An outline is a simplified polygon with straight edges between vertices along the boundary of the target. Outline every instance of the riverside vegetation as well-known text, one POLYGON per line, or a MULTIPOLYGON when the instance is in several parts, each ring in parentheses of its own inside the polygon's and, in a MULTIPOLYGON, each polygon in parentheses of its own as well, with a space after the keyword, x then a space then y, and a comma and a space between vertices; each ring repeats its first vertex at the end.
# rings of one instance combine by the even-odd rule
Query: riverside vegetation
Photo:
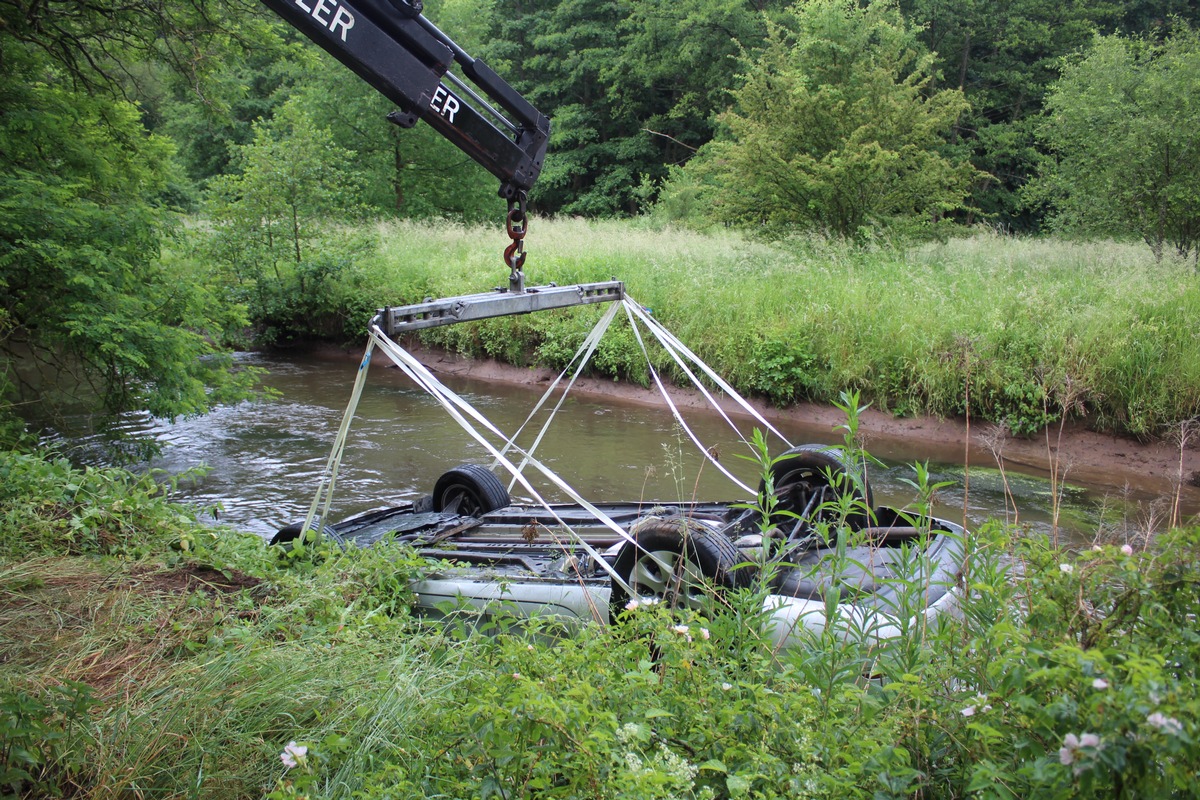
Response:
MULTIPOLYGON (((867 248, 810 236, 765 242, 734 232, 699 233, 644 219, 639 221, 533 220, 528 241, 530 284, 622 279, 630 293, 739 390, 784 405, 798 401, 835 402, 842 391, 856 390, 876 407, 897 414, 964 415, 1001 424, 1024 435, 1065 417, 1086 417, 1098 429, 1145 437, 1160 437, 1174 424, 1200 413, 1200 293, 1188 262, 1154 256, 1140 245, 1006 236, 984 229, 938 243, 903 246, 885 241, 867 248)), ((196 264, 225 263, 221 281, 233 286, 268 341, 325 338, 361 339, 376 308, 483 290, 506 282, 500 230, 445 222, 392 222, 339 229, 308 245, 318 253, 298 265, 253 252, 255 268, 221 254, 220 238, 198 230, 175 251, 175 259, 196 264)), ((565 366, 599 314, 593 310, 505 318, 425 332, 423 340, 475 357, 492 357, 518 365, 565 366)), ((629 328, 618 322, 601 343, 591 365, 601 375, 647 384, 646 362, 629 328)), ((660 353, 655 367, 670 373, 671 366, 660 353)))
MULTIPOLYGON (((865 631, 811 633, 798 647, 777 653, 763 631, 761 589, 726 595, 699 612, 642 605, 610 627, 562 628, 550 620, 521 623, 501 617, 431 625, 411 615, 412 581, 429 567, 402 547, 339 551, 313 545, 273 553, 259 537, 197 523, 193 510, 171 503, 170 487, 116 468, 79 469, 49 455, 9 453, 0 459, 0 793, 9 797, 402 798, 413 797, 714 798, 1191 797, 1200 760, 1197 743, 1200 585, 1200 529, 1177 529, 1149 541, 1118 532, 1085 552, 1071 553, 989 523, 971 534, 962 616, 904 626, 900 639, 880 650, 865 631)), ((913 506, 919 513, 937 489, 916 464, 913 506)), ((898 596, 918 599, 923 589, 918 557, 898 596)))
MULTIPOLYGON (((889 411, 974 414, 1027 433, 1063 413, 1085 413, 1110 430, 1151 437, 1196 415, 1194 270, 1200 253, 1199 107, 1192 101, 1200 65, 1197 5, 1179 0, 957 7, 924 0, 779 0, 734 4, 700 0, 540 0, 515 7, 490 0, 429 0, 427 15, 503 74, 554 123, 544 171, 529 197, 535 219, 531 273, 544 280, 616 275, 743 388, 782 403, 856 390, 889 411), (1114 245, 969 238, 979 221, 1028 236, 1051 233, 1124 243, 1114 245), (642 233, 655 220, 715 234, 642 233)), ((383 122, 390 103, 254 0, 158 0, 151 2, 12 0, 0 10, 0 445, 85 412, 110 425, 128 410, 188 415, 253 394, 254 375, 230 360, 225 344, 249 326, 265 342, 289 335, 361 335, 365 306, 480 286, 468 276, 495 274, 475 244, 481 231, 429 221, 500 219, 493 179, 425 125, 406 132, 383 122), (421 220, 385 224, 384 252, 366 220, 421 220)), ((491 324, 451 335, 456 347, 557 365, 586 319, 491 324)), ((617 336, 601 355, 601 370, 644 380, 628 339, 617 336)))

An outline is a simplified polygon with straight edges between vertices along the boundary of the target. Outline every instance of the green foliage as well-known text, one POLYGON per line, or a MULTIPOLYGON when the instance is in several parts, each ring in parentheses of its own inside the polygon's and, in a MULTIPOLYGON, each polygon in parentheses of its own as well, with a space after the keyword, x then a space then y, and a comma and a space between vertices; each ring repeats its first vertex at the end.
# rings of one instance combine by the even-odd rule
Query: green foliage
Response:
MULTIPOLYGON (((765 38, 768 9, 783 4, 772 2, 730 3, 713 0, 626 2, 621 5, 623 16, 619 26, 621 44, 617 58, 605 64, 600 77, 608 87, 607 96, 628 127, 625 134, 648 139, 651 150, 642 161, 633 165, 634 173, 648 190, 637 198, 643 208, 655 197, 658 182, 666 176, 668 166, 684 163, 714 135, 716 115, 727 107, 729 90, 736 85, 742 54, 758 50, 765 38)), ((621 193, 631 192, 634 187, 627 183, 621 193)))
MULTIPOLYGON (((1075 555, 988 523, 969 537, 960 611, 931 620, 913 613, 931 579, 918 547, 895 563, 895 635, 882 647, 870 617, 795 634, 788 650, 778 650, 766 630, 762 588, 729 594, 702 612, 639 604, 610 627, 565 627, 552 618, 524 622, 503 617, 425 628, 408 617, 412 583, 423 568, 405 549, 388 546, 288 561, 265 558, 261 540, 223 533, 211 549, 268 583, 260 589, 211 600, 194 588, 181 594, 146 592, 149 560, 178 554, 156 530, 176 524, 155 513, 135 514, 138 564, 113 549, 87 595, 70 538, 44 539, 53 556, 28 561, 29 548, 0 555, 0 620, 9 623, 36 606, 71 625, 36 649, 4 625, 5 642, 25 646, 18 662, 0 666, 3 790, 97 798, 119 794, 363 798, 410 796, 673 797, 1188 797, 1198 761, 1200 638, 1193 623, 1200 606, 1200 529, 1165 533, 1144 551, 1108 545, 1075 555)), ((178 516, 166 501, 145 499, 141 482, 17 455, 3 461, 3 531, 46 508, 70 502, 153 504, 178 516)), ((928 510, 939 486, 916 464, 914 519, 928 510)), ((828 522, 835 558, 850 567, 854 544, 837 522, 828 522)), ((844 432, 853 464, 858 400, 847 396, 844 432)))
POLYGON ((939 152, 944 136, 967 106, 959 91, 932 91, 932 57, 924 51, 894 5, 882 0, 862 6, 831 0, 796 6, 781 25, 772 27, 765 49, 749 63, 743 85, 734 92, 735 108, 721 118, 730 133, 706 147, 704 156, 688 165, 712 183, 707 194, 716 219, 767 226, 798 226, 852 239, 863 237, 871 226, 902 220, 931 219, 961 207, 976 171, 961 159, 947 158, 939 152))
MULTIPOLYGON (((437 766, 419 761, 392 761, 369 779, 367 797, 386 797, 396 786, 409 793, 459 795, 481 786, 484 796, 503 797, 530 791, 544 797, 648 798, 754 796, 794 796, 817 781, 810 730, 815 720, 816 700, 786 671, 760 681, 735 654, 744 646, 723 637, 734 632, 698 616, 680 617, 661 607, 647 606, 630 613, 616 630, 590 628, 582 635, 564 637, 550 620, 487 639, 468 639, 477 669, 461 690, 462 704, 440 721, 445 739, 459 743, 437 766), (546 635, 554 636, 552 648, 546 645, 546 635)), ((740 632, 754 642, 753 630, 740 632)))
MULTIPOLYGON (((503 220, 504 203, 496 197, 495 179, 425 123, 407 131, 385 121, 393 105, 350 71, 316 48, 310 48, 305 59, 306 79, 296 88, 289 104, 301 109, 312 125, 328 132, 332 145, 353 154, 336 169, 352 171, 359 202, 375 212, 415 219, 447 217, 469 221, 503 220)), ((293 113, 286 108, 279 113, 293 113)))
POLYGON ((36 695, 19 689, 0 688, 0 728, 5 732, 0 741, 0 789, 6 797, 16 797, 55 794, 56 786, 68 784, 74 775, 86 766, 85 755, 90 733, 88 714, 98 703, 87 685, 66 679, 61 686, 53 686, 36 695))
POLYGON ((1180 571, 1196 560, 1195 532, 1180 532, 1163 539, 1162 561, 1103 548, 1075 560, 1035 539, 1018 544, 1015 553, 1024 573, 1006 586, 992 584, 997 612, 1006 601, 1015 605, 1008 612, 968 619, 962 642, 967 650, 954 658, 954 669, 967 668, 975 672, 976 697, 959 700, 960 708, 947 707, 929 742, 940 739, 937 727, 960 740, 951 748, 969 760, 969 786, 982 787, 995 775, 1007 774, 1005 796, 1169 796, 1188 789, 1183 764, 1194 758, 1195 693, 1190 687, 1195 667, 1195 638, 1186 632, 1176 645, 1177 627, 1200 599, 1194 582, 1180 581, 1180 571), (1162 644, 1145 648, 1154 639, 1162 644))
MULTIPOLYGON (((815 237, 768 243, 726 231, 701 234, 677 228, 658 230, 632 223, 555 220, 536 223, 527 272, 530 281, 566 283, 622 278, 630 294, 738 390, 780 403, 835 402, 842 391, 856 390, 877 409, 900 415, 972 415, 1025 436, 1065 417, 1082 417, 1101 429, 1152 437, 1200 412, 1200 349, 1191 333, 1200 323, 1200 290, 1191 279, 1191 268, 1170 259, 1158 264, 1141 245, 1007 237, 979 229, 974 235, 916 247, 860 246, 815 237)), ((473 292, 502 282, 507 272, 497 257, 496 231, 455 225, 397 224, 379 227, 379 258, 340 284, 338 296, 395 305, 473 292)), ((421 339, 467 355, 512 358, 512 363, 562 369, 598 319, 596 308, 528 315, 482 325, 458 325, 427 331, 421 339)), ((624 323, 617 321, 594 365, 597 374, 646 385, 645 360, 624 323)), ((679 380, 669 359, 650 343, 651 360, 663 376, 679 380)), ((370 315, 365 308, 356 312, 360 331, 370 315)))
POLYGON ((158 415, 197 413, 222 400, 246 396, 253 375, 229 373, 230 361, 215 350, 210 335, 242 319, 242 308, 222 302, 211 284, 163 265, 158 255, 172 223, 166 200, 175 177, 171 142, 145 131, 138 108, 123 98, 111 82, 115 59, 133 51, 147 32, 135 24, 142 12, 108 18, 97 7, 51 2, 17 15, 6 5, 0 27, 0 58, 6 66, 0 79, 0 364, 0 395, 37 424, 60 423, 69 412, 95 413, 110 421, 126 409, 147 409, 158 415), (40 28, 37 24, 47 5, 57 8, 56 25, 40 28))
POLYGON ((332 325, 336 334, 341 326, 326 320, 338 311, 331 286, 350 269, 364 242, 342 226, 360 212, 361 176, 353 166, 353 154, 335 144, 331 132, 317 125, 298 103, 287 103, 270 122, 256 123, 253 143, 237 148, 236 160, 241 172, 215 178, 209 187, 212 230, 207 243, 208 252, 221 268, 235 296, 247 303, 262 340, 270 341, 332 325))
POLYGON ((749 388, 756 393, 768 398, 777 405, 783 406, 808 395, 817 381, 817 369, 816 358, 812 355, 809 343, 802 339, 783 341, 779 338, 756 334, 748 366, 750 375, 749 388))
POLYGON ((628 120, 616 114, 607 100, 601 75, 618 59, 622 10, 618 1, 590 2, 569 0, 535 3, 500 15, 496 22, 496 43, 487 48, 493 60, 511 65, 512 83, 525 91, 530 101, 552 119, 550 151, 533 197, 538 206, 569 214, 606 215, 630 208, 629 191, 637 182, 636 165, 652 160, 653 149, 647 136, 630 130, 628 120))
MULTIPOLYGON (((171 137, 178 149, 178 162, 192 185, 202 190, 212 178, 236 170, 232 160, 237 148, 253 141, 255 121, 269 119, 299 83, 307 87, 305 64, 313 58, 304 58, 297 43, 284 43, 279 35, 284 25, 277 24, 262 31, 251 46, 227 54, 223 69, 208 77, 202 94, 198 94, 195 86, 172 80, 163 88, 163 98, 145 98, 145 90, 139 91, 139 102, 149 117, 148 126, 157 133, 171 137)), ((187 197, 194 206, 199 206, 199 191, 187 197)), ((242 24, 251 23, 256 15, 242 13, 242 24)), ((262 16, 276 19, 264 6, 262 16)))
POLYGON ((914 25, 920 26, 919 37, 935 55, 940 84, 961 90, 972 106, 955 127, 952 139, 957 147, 970 152, 974 164, 984 172, 973 185, 972 204, 1003 227, 1027 230, 1038 225, 1039 218, 1023 204, 1020 189, 1036 168, 1038 157, 1030 122, 1037 117, 1049 88, 1058 75, 1062 59, 1087 44, 1097 30, 1113 26, 1121 12, 1122 2, 1047 3, 1036 0, 1014 0, 999 5, 972 1, 949 4, 939 0, 901 0, 901 7, 914 25))
MULTIPOLYGON (((330 129, 339 145, 353 152, 365 179, 364 203, 377 210, 419 218, 445 214, 479 220, 496 213, 488 176, 426 126, 404 132, 382 121, 388 103, 256 1, 75 4, 54 0, 5 10, 5 31, 17 42, 34 45, 82 88, 114 91, 138 102, 145 128, 175 139, 184 171, 168 182, 170 201, 192 208, 208 180, 235 169, 230 149, 250 144, 256 119, 268 120, 289 100, 301 103, 320 127, 330 129)), ((739 58, 755 65, 764 47, 778 47, 779 33, 767 35, 772 22, 797 32, 796 18, 813 12, 776 1, 731 4, 708 0, 584 3, 557 0, 505 5, 486 0, 445 0, 426 4, 426 14, 470 51, 484 57, 554 120, 554 142, 535 201, 541 209, 593 215, 633 214, 655 199, 665 177, 711 140, 731 94, 740 92, 739 58)), ((926 76, 920 95, 931 104, 942 87, 958 88, 972 107, 938 128, 934 143, 916 148, 936 154, 922 162, 939 197, 917 216, 941 216, 951 207, 958 218, 972 219, 975 207, 1007 226, 1036 227, 1039 211, 1021 207, 1017 194, 1037 156, 1030 125, 1065 56, 1083 46, 1097 30, 1158 37, 1173 16, 1195 20, 1195 8, 1181 0, 1120 0, 1056 5, 1020 0, 1002 5, 906 0, 899 5, 912 39, 928 52, 928 59, 902 57, 897 77, 926 76), (959 179, 971 181, 972 200, 963 207, 959 179), (968 155, 983 172, 955 173, 968 155)), ((875 179, 916 156, 915 152, 893 162, 890 143, 878 141, 883 151, 871 155, 861 142, 844 155, 842 180, 875 179)), ((912 214, 915 189, 888 191, 891 216, 912 214)), ((666 199, 683 196, 697 174, 670 179, 666 199)), ((807 197, 828 205, 837 198, 807 197)), ((889 103, 890 90, 880 95, 882 107, 889 103)))
POLYGON ((1200 80, 1200 34, 1179 23, 1161 43, 1126 39, 1118 36, 1098 37, 1085 57, 1067 66, 1047 102, 1047 116, 1038 130, 1042 141, 1052 151, 1030 196, 1051 206, 1053 223, 1061 229, 1091 235, 1133 234, 1143 239, 1159 259, 1169 244, 1181 258, 1200 258, 1200 158, 1194 132, 1200 125, 1200 111, 1195 106, 1193 89, 1200 80))
POLYGON ((138 476, 118 468, 76 468, 63 458, 7 452, 0 454, 0 558, 19 559, 50 553, 138 556, 171 548, 183 554, 191 553, 213 538, 195 527, 194 516, 168 500, 170 485, 160 485, 150 476, 138 476))
POLYGON ((32 46, 47 57, 74 88, 81 89, 83 94, 104 94, 139 81, 138 67, 148 61, 166 66, 193 90, 202 91, 210 86, 209 81, 227 66, 226 58, 240 47, 252 46, 263 41, 263 15, 257 3, 246 0, 230 0, 220 3, 167 0, 151 3, 128 3, 117 0, 98 0, 84 4, 67 0, 46 0, 34 3, 9 1, 0 11, 6 42, 32 46))

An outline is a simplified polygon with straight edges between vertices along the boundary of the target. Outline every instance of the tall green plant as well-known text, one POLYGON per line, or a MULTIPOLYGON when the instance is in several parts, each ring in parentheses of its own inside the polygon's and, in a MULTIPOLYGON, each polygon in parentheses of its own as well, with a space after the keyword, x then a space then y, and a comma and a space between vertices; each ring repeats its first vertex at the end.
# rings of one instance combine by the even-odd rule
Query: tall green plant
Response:
POLYGON ((213 179, 210 188, 210 212, 213 226, 208 242, 214 258, 225 268, 229 281, 250 306, 251 317, 274 336, 276 327, 285 331, 308 328, 320 312, 329 310, 329 293, 335 276, 349 267, 355 244, 340 226, 359 215, 362 182, 351 152, 337 145, 328 129, 318 125, 299 103, 287 103, 271 121, 256 122, 253 142, 235 149, 235 160, 241 172, 213 179))
POLYGON ((1067 66, 1047 102, 1047 113, 1038 133, 1051 152, 1029 193, 1031 199, 1049 204, 1053 224, 1065 230, 1104 237, 1117 233, 1141 237, 1159 259, 1167 246, 1196 265, 1200 254, 1200 152, 1195 131, 1200 128, 1200 110, 1194 102, 1195 88, 1200 82, 1200 33, 1179 22, 1162 43, 1114 36, 1097 38, 1085 57, 1067 66))
POLYGON ((794 6, 780 25, 772 27, 764 50, 747 64, 745 83, 734 92, 735 106, 721 118, 729 133, 711 144, 689 166, 710 181, 714 215, 724 220, 756 225, 798 226, 847 238, 860 238, 871 225, 931 219, 962 206, 976 171, 962 159, 944 156, 945 135, 968 106, 958 90, 933 90, 933 61, 891 1, 876 0, 863 6, 843 0, 823 0, 794 6))
MULTIPOLYGON (((223 399, 246 395, 249 374, 230 375, 229 362, 213 347, 213 333, 243 320, 241 306, 219 301, 206 279, 163 263, 159 253, 175 222, 166 199, 174 173, 171 142, 145 131, 138 109, 98 75, 79 76, 47 57, 54 43, 23 41, 17 34, 32 33, 0 11, 0 147, 0 409, 9 401, 39 423, 62 424, 69 412, 91 412, 109 421, 129 409, 146 409, 161 415, 196 413, 223 399)), ((80 19, 60 20, 68 31, 80 19)))

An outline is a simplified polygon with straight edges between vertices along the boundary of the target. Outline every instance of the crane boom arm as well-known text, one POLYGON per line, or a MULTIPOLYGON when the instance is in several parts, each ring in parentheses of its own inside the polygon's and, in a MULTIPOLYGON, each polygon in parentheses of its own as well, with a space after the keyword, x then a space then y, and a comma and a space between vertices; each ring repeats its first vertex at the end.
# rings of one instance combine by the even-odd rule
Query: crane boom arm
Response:
POLYGON ((509 200, 532 188, 542 168, 550 131, 549 120, 480 60, 474 59, 422 15, 421 0, 262 0, 270 8, 399 107, 387 118, 402 127, 411 127, 420 118, 502 181, 499 194, 509 200), (456 65, 478 90, 449 70, 456 65))

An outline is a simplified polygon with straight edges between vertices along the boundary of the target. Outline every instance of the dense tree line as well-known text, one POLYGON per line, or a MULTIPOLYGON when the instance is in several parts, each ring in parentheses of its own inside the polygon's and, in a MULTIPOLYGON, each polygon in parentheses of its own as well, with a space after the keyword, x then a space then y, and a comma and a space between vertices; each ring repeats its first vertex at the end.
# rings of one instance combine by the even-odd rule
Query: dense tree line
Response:
MULTIPOLYGON (((814 83, 813 97, 838 93, 843 85, 859 92, 869 64, 894 57, 895 42, 876 33, 857 36, 859 71, 841 72, 831 67, 848 45, 843 33, 860 25, 863 13, 890 14, 904 37, 909 73, 888 76, 892 84, 921 74, 916 98, 926 101, 958 90, 964 101, 936 131, 938 141, 920 140, 916 146, 962 168, 973 167, 957 221, 987 220, 1016 230, 1037 231, 1047 218, 1047 208, 1023 194, 1052 146, 1039 136, 1039 122, 1064 67, 1092 48, 1098 36, 1154 43, 1200 19, 1200 10, 1185 0, 1114 0, 1080 3, 1015 0, 999 4, 959 0, 919 0, 833 3, 762 0, 734 3, 723 0, 533 0, 508 4, 489 0, 442 0, 426 4, 426 13, 474 54, 483 57, 554 121, 551 155, 533 199, 542 212, 592 215, 633 214, 657 199, 672 167, 684 166, 710 141, 737 141, 725 113, 737 107, 754 73, 800 69, 799 79, 814 83)), ((495 212, 478 169, 430 131, 403 132, 380 123, 389 105, 341 67, 259 9, 239 8, 239 18, 253 16, 273 28, 280 47, 253 48, 215 77, 234 98, 224 114, 213 113, 212 103, 180 83, 170 98, 138 97, 144 108, 157 104, 157 124, 175 140, 195 188, 231 169, 231 147, 249 143, 252 123, 291 100, 304 103, 313 123, 330 131, 338 145, 352 151, 367 182, 364 201, 378 211, 408 216, 451 214, 479 218, 495 212)), ((782 98, 783 86, 766 86, 767 94, 782 98)), ((726 180, 721 188, 738 189, 737 181, 726 180)))
MULTIPOLYGON (((983 221, 1025 232, 1043 228, 1144 239, 1154 250, 1195 258, 1200 237, 1200 113, 1191 100, 1200 81, 1199 11, 1188 0, 1107 0, 1092 2, 937 0, 519 0, 429 0, 425 13, 508 79, 554 121, 550 155, 532 200, 540 213, 603 216, 648 212, 694 224, 746 225, 765 232, 813 231, 854 240, 881 228, 920 234, 938 226, 983 221)), ((376 215, 481 219, 500 215, 490 177, 424 125, 408 132, 384 123, 388 103, 252 0, 0 0, 0 392, 8 412, 29 403, 58 415, 75 402, 109 416, 134 407, 165 414, 196 412, 246 391, 249 377, 229 372, 219 345, 251 315, 260 321, 293 310, 361 246, 327 223, 376 215), (194 259, 159 257, 177 239, 182 212, 199 221, 207 248, 194 259)))

